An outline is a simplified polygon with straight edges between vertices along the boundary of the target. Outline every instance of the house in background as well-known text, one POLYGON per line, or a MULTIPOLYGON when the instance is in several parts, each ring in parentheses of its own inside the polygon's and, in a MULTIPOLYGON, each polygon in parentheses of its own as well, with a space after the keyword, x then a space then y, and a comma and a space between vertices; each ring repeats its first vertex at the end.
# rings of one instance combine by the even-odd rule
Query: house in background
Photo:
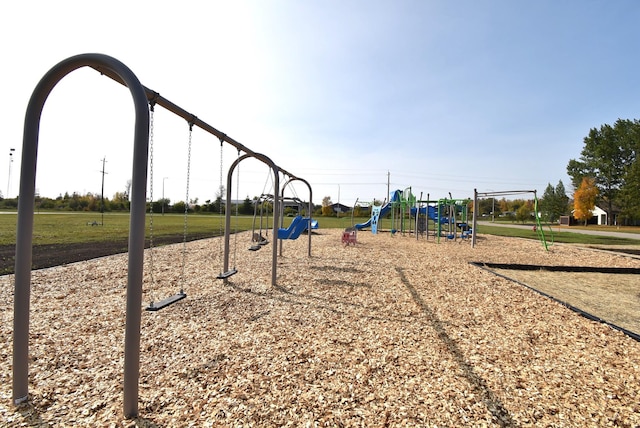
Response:
POLYGON ((352 207, 347 206, 339 203, 335 203, 331 205, 332 211, 338 215, 345 213, 347 213, 351 211, 352 207))
MULTIPOLYGON (((600 225, 607 225, 608 213, 599 207, 597 205, 592 211, 593 215, 591 219, 587 221, 587 224, 600 225)), ((579 225, 584 223, 577 220, 573 217, 574 210, 571 211, 572 216, 560 216, 560 225, 568 225, 566 226, 575 225, 579 225)))

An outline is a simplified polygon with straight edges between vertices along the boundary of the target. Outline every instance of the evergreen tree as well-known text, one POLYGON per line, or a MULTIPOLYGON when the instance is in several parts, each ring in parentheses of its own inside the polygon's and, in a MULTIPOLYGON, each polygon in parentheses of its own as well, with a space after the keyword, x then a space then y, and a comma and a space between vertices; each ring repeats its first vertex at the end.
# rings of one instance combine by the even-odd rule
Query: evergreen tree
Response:
POLYGON ((555 188, 549 183, 542 197, 539 202, 539 211, 541 211, 543 217, 546 221, 553 222, 557 221, 561 216, 567 214, 568 210, 569 197, 566 194, 565 188, 561 179, 555 188))
POLYGON ((248 195, 243 202, 239 209, 239 213, 245 215, 249 215, 254 213, 254 205, 248 195))
POLYGON ((640 220, 640 160, 637 160, 629 169, 626 179, 626 186, 621 191, 619 196, 621 205, 623 208, 621 214, 621 219, 624 224, 637 224, 637 221, 640 220))

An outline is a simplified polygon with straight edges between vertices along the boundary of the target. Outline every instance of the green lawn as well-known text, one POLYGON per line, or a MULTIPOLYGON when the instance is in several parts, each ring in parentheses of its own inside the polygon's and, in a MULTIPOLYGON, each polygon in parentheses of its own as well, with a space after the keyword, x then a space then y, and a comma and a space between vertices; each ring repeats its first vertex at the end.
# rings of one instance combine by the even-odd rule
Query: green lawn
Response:
MULTIPOLYGON (((551 232, 549 228, 545 226, 543 230, 547 243, 557 242, 560 243, 571 243, 595 245, 640 245, 640 240, 624 238, 590 235, 582 234, 568 231, 564 229, 560 233, 551 232)), ((497 225, 478 225, 478 233, 494 235, 526 238, 533 239, 539 239, 538 233, 531 228, 523 229, 504 227, 497 225)), ((626 232, 626 230, 608 229, 609 230, 622 231, 626 232)))
MULTIPOLYGON (((105 213, 103 226, 100 213, 71 212, 67 213, 40 213, 34 215, 34 245, 62 243, 74 243, 112 241, 127 239, 129 232, 129 215, 124 213, 105 213)), ((224 226, 224 216, 214 215, 194 215, 187 216, 187 235, 201 235, 215 236, 221 234, 221 226, 224 226)), ((153 214, 153 233, 154 237, 170 235, 182 235, 184 230, 184 215, 174 214, 153 214)), ((1 214, 0 219, 0 245, 13 244, 16 239, 16 228, 17 216, 13 214, 1 214)), ((253 216, 232 217, 231 226, 233 230, 247 230, 252 228, 253 216)), ((146 228, 148 237, 151 221, 151 216, 147 215, 146 228)), ((285 218, 285 225, 290 222, 291 218, 285 218)))
MULTIPOLYGON (((78 243, 122 240, 128 238, 129 226, 129 215, 125 213, 104 213, 104 225, 100 225, 102 220, 100 213, 72 212, 45 212, 34 214, 34 245, 61 243, 78 243), (95 221, 99 225, 92 225, 95 221)), ((545 232, 548 242, 557 242, 608 245, 640 245, 640 240, 578 234, 567 231, 551 234, 545 227, 545 232)), ((187 218, 187 235, 210 236, 220 235, 224 221, 224 216, 204 214, 190 214, 187 218)), ((182 235, 184 228, 184 216, 179 214, 153 214, 153 236, 182 235)), ((501 227, 499 223, 478 226, 479 233, 537 239, 539 235, 531 229, 520 229, 501 227)), ((17 215, 11 214, 0 214, 0 245, 15 244, 17 215)), ((318 221, 321 229, 329 229, 334 228, 343 229, 368 220, 368 218, 332 217, 318 217, 318 221)), ((232 229, 240 231, 252 229, 253 216, 232 216, 232 229)), ((640 228, 610 228, 588 226, 589 230, 612 230, 636 233, 640 233, 640 228)), ((383 230, 390 230, 392 221, 383 218, 379 226, 383 230)), ((148 237, 151 217, 147 214, 147 235, 148 237)), ((285 228, 290 222, 292 217, 284 217, 285 228)), ((432 224, 429 230, 433 230, 432 224)))

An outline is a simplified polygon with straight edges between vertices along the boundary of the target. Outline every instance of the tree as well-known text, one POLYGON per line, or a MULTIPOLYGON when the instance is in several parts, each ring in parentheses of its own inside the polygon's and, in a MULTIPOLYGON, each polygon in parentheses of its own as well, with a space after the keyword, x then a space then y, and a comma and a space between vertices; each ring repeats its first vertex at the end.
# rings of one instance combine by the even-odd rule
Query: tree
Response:
MULTIPOLYGON (((183 214, 185 213, 185 209, 187 209, 187 203, 186 205, 184 201, 179 201, 173 204, 172 208, 173 212, 177 213, 181 213, 183 214)), ((161 208, 161 204, 154 203, 154 212, 160 212, 158 211, 160 210, 157 211, 157 206, 161 208)))
POLYGON ((621 190, 626 187, 627 174, 631 166, 637 161, 636 154, 640 145, 640 120, 626 120, 618 119, 613 126, 606 124, 597 129, 593 128, 584 139, 584 146, 579 160, 571 159, 567 166, 567 173, 571 177, 574 189, 578 189, 584 177, 590 177, 595 179, 594 184, 598 189, 598 195, 607 207, 609 223, 614 219, 612 213, 614 203, 621 202, 618 197, 621 190))
POLYGON ((506 200, 507 199, 503 197, 502 199, 498 201, 498 208, 502 214, 503 213, 511 210, 512 205, 511 207, 510 201, 506 200))
POLYGON ((560 216, 565 215, 568 210, 569 197, 566 195, 566 191, 564 185, 561 180, 555 188, 549 183, 539 203, 539 211, 541 212, 544 219, 550 222, 554 222, 558 220, 560 216))
POLYGON ((210 212, 225 214, 226 210, 225 204, 222 199, 225 194, 225 186, 220 185, 216 194, 216 198, 214 202, 210 204, 208 208, 210 212))
POLYGON ((129 206, 129 200, 128 195, 125 190, 125 192, 117 192, 113 195, 112 200, 110 205, 110 209, 114 210, 128 210, 129 206))
POLYGON ((559 219, 560 216, 565 215, 569 213, 569 197, 567 196, 565 187, 561 179, 556 186, 555 191, 555 198, 553 208, 553 212, 555 219, 559 219))
POLYGON ((249 215, 254 213, 254 207, 253 203, 249 197, 248 194, 247 196, 243 202, 239 209, 239 213, 245 215, 249 215))
POLYGON ((130 179, 128 180, 127 181, 125 186, 124 197, 125 197, 128 202, 130 198, 132 184, 132 180, 130 179))
POLYGON ((626 178, 626 186, 621 191, 619 196, 621 204, 623 208, 621 212, 621 219, 625 224, 629 220, 640 219, 640 195, 637 193, 640 188, 640 160, 637 160, 630 168, 626 178))
POLYGON ((524 223, 529 220, 531 219, 531 214, 532 210, 529 204, 523 204, 517 209, 516 214, 516 220, 522 223, 524 223))
POLYGON ((322 200, 322 215, 325 216, 331 216, 333 215, 333 211, 331 206, 332 202, 330 196, 325 196, 322 200))
POLYGON ((574 217, 580 221, 584 221, 586 227, 588 220, 592 218, 595 206, 599 191, 595 184, 594 178, 584 177, 579 187, 574 194, 574 217))
MULTIPOLYGON (((494 208, 496 205, 495 199, 496 198, 493 197, 489 198, 483 198, 478 200, 478 209, 477 214, 479 215, 490 214, 493 212, 494 208)), ((475 206, 474 209, 475 211, 475 206)))

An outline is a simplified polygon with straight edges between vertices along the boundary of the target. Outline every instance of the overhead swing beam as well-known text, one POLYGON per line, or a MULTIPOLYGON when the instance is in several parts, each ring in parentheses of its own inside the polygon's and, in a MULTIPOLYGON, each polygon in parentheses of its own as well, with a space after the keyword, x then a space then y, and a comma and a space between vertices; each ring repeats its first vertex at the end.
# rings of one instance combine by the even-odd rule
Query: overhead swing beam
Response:
MULTIPOLYGON (((158 93, 142 85, 142 87, 146 93, 148 101, 152 101, 197 127, 217 137, 221 142, 225 142, 233 146, 237 149, 254 157, 262 156, 248 148, 239 142, 200 119, 195 115, 185 110, 162 96, 158 93)), ((108 69, 98 66, 90 66, 99 72, 115 81, 124 85, 123 81, 115 74, 108 69)), ((296 176, 279 167, 277 167, 279 171, 288 176, 294 177, 296 176)))
MULTIPOLYGON (((276 182, 274 184, 274 194, 278 194, 279 190, 279 173, 294 179, 299 179, 293 174, 280 167, 276 166, 271 159, 264 155, 253 151, 237 141, 200 119, 195 115, 187 111, 163 97, 159 93, 141 85, 145 92, 149 101, 152 101, 197 127, 217 137, 221 142, 226 142, 245 154, 242 158, 249 156, 257 159, 268 165, 274 172, 276 182)), ((225 224, 225 257, 224 265, 223 279, 236 273, 229 269, 229 233, 230 219, 226 217, 225 224)), ((122 80, 118 75, 107 68, 96 65, 89 65, 94 69, 117 82, 124 84, 122 80)), ((272 265, 272 285, 276 285, 277 250, 274 246, 272 265)), ((279 217, 278 203, 274 203, 274 211, 273 224, 274 236, 277 236, 277 228, 279 217)), ((229 190, 231 186, 227 185, 227 203, 230 204, 230 199, 229 190)), ((234 162, 234 169, 239 161, 234 162)))

